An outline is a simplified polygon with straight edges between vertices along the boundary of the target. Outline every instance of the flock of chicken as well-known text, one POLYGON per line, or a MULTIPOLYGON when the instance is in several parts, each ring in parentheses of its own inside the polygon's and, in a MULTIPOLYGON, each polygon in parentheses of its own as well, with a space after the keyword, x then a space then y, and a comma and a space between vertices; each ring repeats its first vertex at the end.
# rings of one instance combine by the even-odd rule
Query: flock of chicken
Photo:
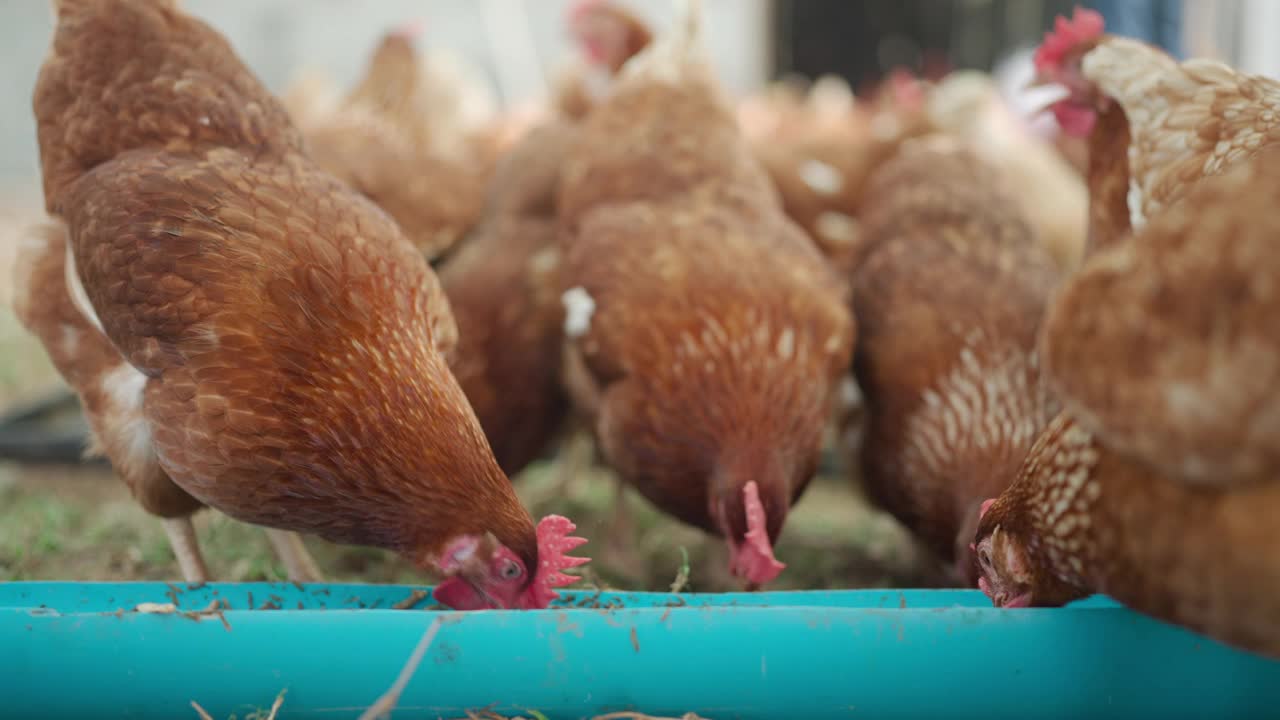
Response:
POLYGON ((1066 88, 1051 108, 1064 134, 1057 149, 1016 122, 985 75, 956 72, 933 86, 899 75, 866 102, 826 79, 804 94, 783 86, 733 106, 701 51, 697 3, 657 38, 636 17, 601 0, 581 1, 568 22, 584 60, 561 85, 554 109, 475 131, 449 121, 450 96, 429 89, 407 30, 387 36, 362 82, 341 101, 322 106, 297 93, 287 107, 269 94, 217 33, 164 0, 56 0, 58 27, 34 95, 48 220, 24 254, 17 311, 81 398, 96 441, 142 505, 163 520, 187 578, 207 577, 189 517, 203 505, 266 528, 293 579, 319 577, 295 532, 392 549, 444 578, 435 597, 456 608, 544 608, 578 563, 572 522, 554 515, 535 524, 507 479, 544 451, 571 419, 588 426, 606 463, 660 509, 727 540, 732 571, 750 588, 770 582, 784 569, 771 547, 811 478, 832 425, 872 497, 999 606, 1057 605, 1096 592, 1251 650, 1280 654, 1280 378, 1280 255, 1269 247, 1280 176, 1280 84, 1204 60, 1181 63, 1138 41, 1105 35, 1100 17, 1086 10, 1058 22, 1033 59, 1041 80, 1066 88), (1068 161, 1071 141, 1088 149, 1083 167, 1068 161))

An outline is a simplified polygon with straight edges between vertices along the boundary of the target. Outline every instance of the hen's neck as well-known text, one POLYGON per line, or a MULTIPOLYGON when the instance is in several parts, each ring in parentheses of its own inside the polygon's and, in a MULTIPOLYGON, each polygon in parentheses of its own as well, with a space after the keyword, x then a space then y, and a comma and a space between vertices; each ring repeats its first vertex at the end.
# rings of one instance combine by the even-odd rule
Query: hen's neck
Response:
POLYGON ((907 478, 931 478, 954 493, 951 511, 957 529, 972 525, 969 516, 976 503, 1002 493, 1048 418, 1050 400, 1040 384, 1036 356, 1020 348, 982 350, 981 338, 975 338, 974 347, 963 348, 953 369, 924 394, 920 409, 908 419, 902 469, 907 478))
POLYGON ((1128 156, 1130 141, 1129 123, 1122 106, 1111 102, 1106 109, 1100 112, 1097 122, 1088 139, 1089 151, 1087 181, 1089 192, 1089 212, 1087 253, 1092 254, 1123 241, 1129 236, 1132 226, 1130 199, 1132 181, 1128 156))
POLYGON ((1016 533, 1024 536, 1033 559, 1043 565, 1059 580, 1076 587, 1096 589, 1096 546, 1100 531, 1106 532, 1094 524, 1094 509, 1103 487, 1096 476, 1101 453, 1092 435, 1063 412, 1048 425, 1028 454, 1010 491, 1016 498, 1015 511, 1009 522, 1002 523, 1016 533))

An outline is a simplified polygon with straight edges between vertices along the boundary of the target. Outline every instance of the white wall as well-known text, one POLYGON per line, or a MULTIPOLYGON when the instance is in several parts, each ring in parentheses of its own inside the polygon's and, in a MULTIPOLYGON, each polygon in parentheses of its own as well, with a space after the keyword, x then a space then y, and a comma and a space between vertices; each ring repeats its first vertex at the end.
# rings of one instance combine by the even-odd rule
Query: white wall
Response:
MULTIPOLYGON (((563 32, 563 17, 572 0, 290 0, 185 0, 183 6, 226 34, 239 53, 273 90, 280 92, 301 65, 319 67, 350 83, 362 69, 370 49, 386 29, 418 17, 427 22, 425 42, 450 48, 471 61, 489 66, 490 52, 484 21, 484 3, 502 13, 527 14, 538 56, 550 72, 567 56, 563 32)), ((49 0, 0 0, 0 184, 36 178, 38 171, 29 97, 53 27, 49 0)), ((704 0, 708 46, 728 87, 735 92, 757 87, 766 73, 765 0, 704 0)), ((623 0, 662 28, 673 16, 671 0, 623 0)))

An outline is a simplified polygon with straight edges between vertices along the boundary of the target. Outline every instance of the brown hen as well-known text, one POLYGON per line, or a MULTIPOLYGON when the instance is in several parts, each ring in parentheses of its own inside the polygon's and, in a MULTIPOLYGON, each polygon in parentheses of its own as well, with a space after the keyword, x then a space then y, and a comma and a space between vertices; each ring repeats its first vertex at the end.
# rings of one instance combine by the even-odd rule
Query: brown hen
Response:
MULTIPOLYGON (((445 358, 457 334, 438 282, 426 263, 385 214, 312 163, 280 103, 270 96, 216 32, 162 0, 64 0, 56 4, 59 24, 34 95, 47 209, 67 224, 65 282, 24 287, 21 305, 43 339, 55 337, 34 309, 68 295, 84 318, 72 328, 96 327, 118 352, 113 369, 102 373, 103 343, 91 344, 83 369, 73 357, 63 371, 93 409, 91 381, 99 380, 110 401, 92 425, 108 433, 100 442, 137 495, 169 494, 168 481, 190 495, 160 508, 178 516, 202 502, 247 522, 399 551, 415 564, 449 575, 436 597, 458 607, 544 607, 564 579, 567 520, 548 517, 537 529, 497 465, 445 358)), ((31 266, 46 268, 62 252, 54 232, 31 266)))
POLYGON ((1056 411, 1041 384, 1035 344, 1047 300, 1058 278, 1054 262, 1037 240, 1000 175, 959 142, 943 137, 910 142, 869 181, 865 230, 868 255, 854 276, 853 305, 860 329, 854 367, 867 407, 865 438, 860 451, 863 483, 870 496, 917 534, 940 561, 957 563, 957 579, 971 581, 967 548, 975 530, 980 502, 1004 490, 1035 438, 1056 411))
POLYGON ((1103 592, 1139 610, 1250 649, 1280 657, 1280 486, 1275 477, 1280 468, 1280 343, 1274 330, 1280 262, 1273 248, 1280 223, 1272 209, 1280 198, 1280 155, 1272 151, 1199 183, 1177 204, 1152 219, 1134 240, 1095 255, 1055 302, 1045 328, 1046 371, 1062 393, 1066 411, 1039 440, 1012 486, 984 513, 976 539, 984 587, 999 606, 1054 605, 1093 592, 1103 592))
POLYGON ((807 238, 784 215, 768 179, 738 131, 735 118, 700 55, 696 2, 687 17, 626 66, 613 94, 587 121, 567 164, 560 195, 563 282, 566 288, 567 380, 576 406, 594 419, 596 436, 607 461, 646 497, 676 518, 726 537, 732 549, 732 570, 753 586, 771 581, 782 568, 771 551, 789 510, 813 475, 834 391, 849 360, 853 331, 845 288, 807 238))

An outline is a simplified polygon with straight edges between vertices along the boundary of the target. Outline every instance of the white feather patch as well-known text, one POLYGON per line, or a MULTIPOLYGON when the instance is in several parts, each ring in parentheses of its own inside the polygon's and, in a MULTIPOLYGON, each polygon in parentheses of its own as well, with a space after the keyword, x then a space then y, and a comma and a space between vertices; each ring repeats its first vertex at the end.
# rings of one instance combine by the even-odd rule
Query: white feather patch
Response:
POLYGON ((826 195, 833 195, 841 191, 844 185, 844 179, 842 175, 836 168, 829 164, 815 159, 811 159, 802 163, 798 170, 801 180, 810 188, 816 192, 826 195))
POLYGON ((143 413, 143 395, 148 378, 129 363, 122 363, 101 377, 100 384, 111 405, 113 417, 118 420, 110 432, 117 437, 117 441, 125 453, 124 457, 113 457, 113 461, 121 463, 123 467, 138 471, 153 460, 151 431, 143 413))
POLYGON ((106 335, 104 328, 83 287, 78 274, 71 242, 65 243, 66 255, 64 266, 65 284, 75 307, 98 331, 106 335))
POLYGON ((850 244, 858 239, 860 227, 856 219, 847 214, 835 211, 825 211, 816 218, 815 225, 816 232, 824 239, 843 244, 850 244))
POLYGON ((596 303, 584 287, 576 286, 566 291, 562 296, 561 300, 566 312, 564 326, 564 333, 571 338, 579 338, 586 334, 590 329, 591 320, 596 308, 596 303))
POLYGON ((1145 226, 1145 217, 1143 209, 1143 194, 1137 178, 1131 177, 1127 197, 1127 203, 1130 215, 1130 223, 1133 232, 1138 232, 1145 226))
POLYGON ((847 410, 858 408, 863 404, 863 394, 857 382, 850 376, 846 376, 841 381, 839 387, 839 399, 841 408, 847 410))

